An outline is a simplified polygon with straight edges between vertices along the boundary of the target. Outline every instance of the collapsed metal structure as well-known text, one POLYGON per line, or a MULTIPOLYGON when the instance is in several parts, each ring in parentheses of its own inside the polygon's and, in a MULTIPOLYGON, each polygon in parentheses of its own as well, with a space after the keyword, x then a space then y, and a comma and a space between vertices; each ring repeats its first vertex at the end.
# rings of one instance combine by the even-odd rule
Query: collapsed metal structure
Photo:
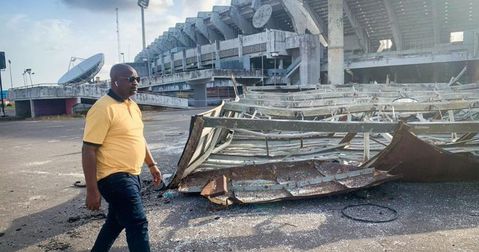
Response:
POLYGON ((479 84, 454 85, 444 84, 362 84, 345 86, 321 85, 314 86, 252 87, 246 89, 244 94, 209 111, 192 118, 189 137, 179 162, 177 171, 168 187, 187 193, 200 193, 213 202, 221 204, 268 202, 285 199, 329 195, 372 186, 395 179, 411 181, 442 181, 479 180, 479 136, 479 84))

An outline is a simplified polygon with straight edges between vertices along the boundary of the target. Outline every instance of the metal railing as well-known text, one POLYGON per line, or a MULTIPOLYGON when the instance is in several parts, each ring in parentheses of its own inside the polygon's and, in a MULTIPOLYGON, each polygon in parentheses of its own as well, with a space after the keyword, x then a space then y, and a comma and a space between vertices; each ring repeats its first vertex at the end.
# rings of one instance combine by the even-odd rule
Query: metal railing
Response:
POLYGON ((165 75, 155 76, 150 79, 146 78, 142 80, 140 87, 147 87, 156 85, 177 83, 181 82, 185 82, 193 80, 213 78, 229 78, 234 75, 237 78, 261 78, 262 74, 261 70, 246 70, 224 69, 204 69, 200 70, 185 72, 181 72, 170 74, 165 75))

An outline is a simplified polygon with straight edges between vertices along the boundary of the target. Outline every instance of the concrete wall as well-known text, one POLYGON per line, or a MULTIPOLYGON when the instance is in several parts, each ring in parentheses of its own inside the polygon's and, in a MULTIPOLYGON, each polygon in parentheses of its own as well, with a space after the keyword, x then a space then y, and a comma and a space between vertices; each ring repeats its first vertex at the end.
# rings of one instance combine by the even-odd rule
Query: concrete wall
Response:
POLYGON ((69 99, 65 99, 65 113, 68 115, 72 115, 73 113, 73 106, 78 103, 81 103, 81 99, 77 98, 71 98, 69 99))
MULTIPOLYGON (((277 52, 281 55, 287 55, 286 52, 287 46, 285 41, 291 37, 293 37, 297 35, 291 32, 275 30, 268 30, 265 32, 249 35, 219 42, 219 49, 218 53, 221 55, 229 55, 227 56, 220 56, 221 59, 241 56, 240 54, 252 56, 258 56, 258 53, 270 52, 267 55, 271 52, 277 52), (235 53, 231 53, 234 49, 235 53)), ((200 56, 201 61, 200 65, 211 64, 216 60, 216 43, 199 46, 200 56)), ((198 48, 190 48, 185 50, 185 55, 183 55, 183 51, 172 54, 174 61, 182 61, 184 56, 187 58, 196 57, 198 53, 198 48)), ((169 53, 163 53, 163 65, 167 70, 170 66, 171 57, 169 53)), ((160 56, 155 60, 156 72, 160 71, 162 68, 162 62, 160 56)), ((176 65, 176 70, 180 70, 181 66, 176 65)), ((295 44, 291 46, 297 46, 300 44, 295 44)), ((195 59, 196 65, 198 63, 195 59)))
MULTIPOLYGON (((215 78, 231 78, 231 75, 233 75, 237 78, 258 78, 262 76, 260 71, 233 70, 219 69, 205 69, 201 70, 186 72, 181 72, 152 78, 151 82, 151 86, 155 86, 167 84, 184 83, 199 80, 211 80, 215 78)), ((140 87, 148 87, 143 85, 140 87)))
POLYGON ((49 99, 47 100, 33 100, 33 104, 34 112, 35 117, 41 116, 45 116, 56 115, 66 114, 66 104, 65 99, 49 99))
POLYGON ((329 82, 334 85, 340 84, 344 84, 344 39, 343 0, 328 0, 328 36, 329 40, 328 47, 328 74, 329 82))
POLYGON ((148 76, 148 71, 146 62, 144 63, 126 63, 129 65, 133 67, 137 72, 139 76, 144 77, 148 76))
POLYGON ((140 93, 136 95, 132 98, 139 104, 142 105, 159 106, 163 106, 180 108, 184 108, 188 107, 188 103, 187 99, 184 99, 173 97, 158 95, 150 93, 140 93))
POLYGON ((472 64, 472 69, 473 75, 472 73, 473 78, 473 81, 477 83, 479 83, 479 60, 473 63, 475 64, 472 64))
POLYGON ((315 84, 320 83, 320 70, 321 50, 320 43, 318 35, 313 35, 305 34, 300 41, 301 42, 300 53, 301 60, 300 67, 300 81, 302 85, 315 84))
POLYGON ((15 113, 17 117, 24 118, 28 118, 32 117, 31 109, 29 100, 25 100, 21 101, 16 101, 15 104, 15 113))

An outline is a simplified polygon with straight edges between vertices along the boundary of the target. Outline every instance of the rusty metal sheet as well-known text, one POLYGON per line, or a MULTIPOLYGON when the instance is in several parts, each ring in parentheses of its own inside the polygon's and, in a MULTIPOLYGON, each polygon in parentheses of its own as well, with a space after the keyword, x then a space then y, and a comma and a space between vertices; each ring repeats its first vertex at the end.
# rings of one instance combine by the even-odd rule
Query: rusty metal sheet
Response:
POLYGON ((182 192, 200 192, 214 203, 228 205, 234 203, 253 203, 277 201, 285 199, 302 198, 316 196, 325 196, 354 190, 379 184, 397 178, 386 173, 372 169, 363 169, 359 167, 315 160, 294 162, 282 162, 270 164, 254 165, 207 171, 190 174, 179 183, 178 190, 182 192))
POLYGON ((379 170, 388 172, 389 174, 401 176, 403 181, 420 182, 469 181, 475 181, 479 180, 479 161, 478 157, 468 153, 457 154, 451 153, 420 139, 408 130, 408 126, 402 123, 395 133, 392 142, 381 152, 370 160, 370 162, 364 164, 363 167, 373 167, 379 170))
POLYGON ((190 125, 190 129, 189 136, 187 142, 180 159, 178 163, 177 172, 168 186, 168 188, 175 188, 178 183, 184 171, 187 167, 192 157, 194 152, 195 152, 203 130, 204 126, 204 122, 201 116, 193 116, 190 125))
POLYGON ((211 180, 210 181, 206 186, 204 186, 201 192, 201 195, 207 197, 213 197, 228 194, 227 179, 224 175, 219 177, 218 177, 211 180))

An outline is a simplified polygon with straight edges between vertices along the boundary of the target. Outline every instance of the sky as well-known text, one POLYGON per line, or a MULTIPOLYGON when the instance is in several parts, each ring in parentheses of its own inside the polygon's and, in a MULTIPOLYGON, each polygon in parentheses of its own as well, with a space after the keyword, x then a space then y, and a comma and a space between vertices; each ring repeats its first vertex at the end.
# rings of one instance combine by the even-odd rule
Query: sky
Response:
MULTIPOLYGON (((119 8, 120 51, 124 53, 125 62, 131 62, 142 49, 141 14, 140 9, 137 5, 137 0, 0 0, 0 51, 5 51, 6 61, 11 60, 11 69, 13 82, 10 81, 10 66, 7 62, 7 69, 1 71, 3 88, 18 87, 25 85, 23 73, 25 69, 30 68, 34 74, 31 77, 33 84, 54 83, 68 70, 71 57, 86 58, 98 53, 105 53, 105 63, 98 76, 102 79, 108 79, 109 68, 114 64, 119 63, 115 8, 119 8)), ((229 5, 231 0, 150 0, 149 8, 145 10, 146 44, 149 44, 170 27, 185 21, 186 17, 195 17, 199 11, 211 11, 213 5, 229 5)), ((26 84, 30 85, 30 78, 26 78, 26 84)), ((81 61, 74 61, 75 65, 81 61)))

